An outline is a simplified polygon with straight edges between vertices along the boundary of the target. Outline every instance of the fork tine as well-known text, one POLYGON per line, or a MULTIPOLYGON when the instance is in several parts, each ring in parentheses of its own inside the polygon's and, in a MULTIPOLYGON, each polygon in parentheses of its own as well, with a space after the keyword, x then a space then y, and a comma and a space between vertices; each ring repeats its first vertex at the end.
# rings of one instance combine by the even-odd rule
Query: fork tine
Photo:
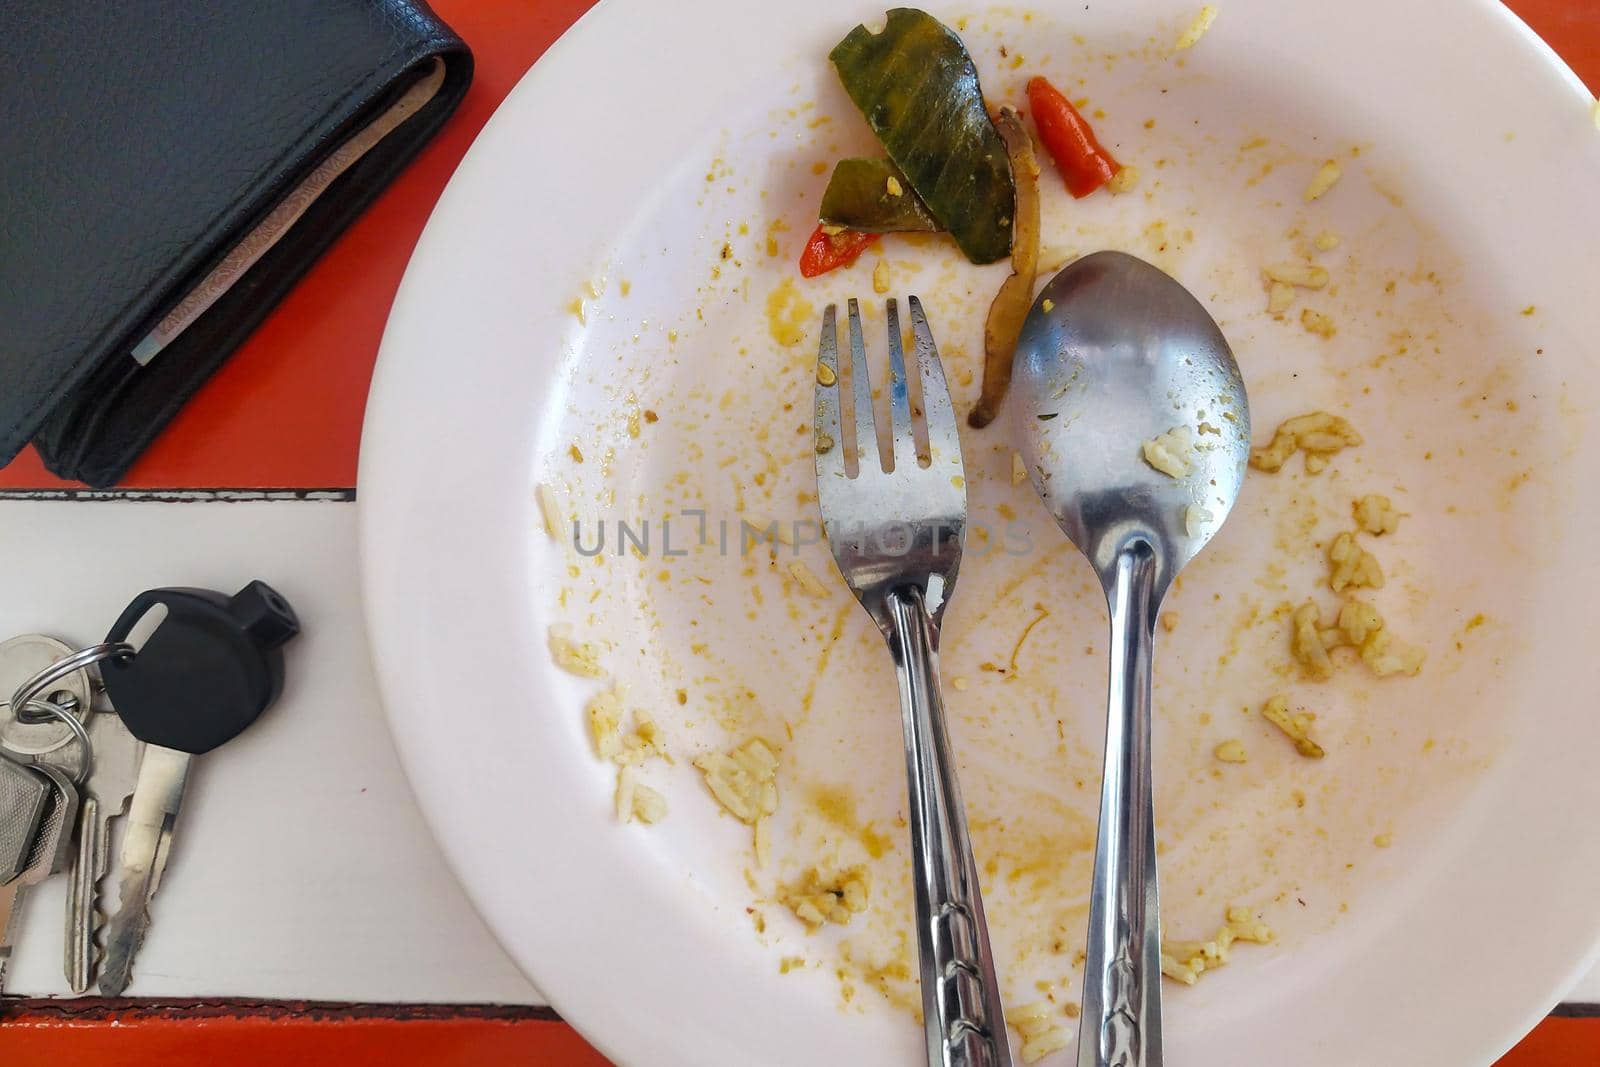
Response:
POLYGON ((908 302, 920 376, 922 406, 928 438, 931 467, 944 467, 954 475, 961 475, 964 470, 955 415, 934 339, 919 299, 910 295, 908 302))
POLYGON ((891 382, 890 410, 893 465, 895 470, 907 469, 917 464, 915 437, 909 395, 909 380, 906 372, 898 306, 896 298, 889 298, 885 304, 889 351, 891 382))
POLYGON ((819 484, 825 484, 825 480, 845 476, 845 445, 841 434, 840 395, 836 317, 836 305, 829 304, 824 311, 815 380, 815 461, 819 484))
POLYGON ((847 303, 851 359, 850 364, 854 402, 854 442, 858 471, 872 467, 882 471, 873 412, 870 377, 862 332, 858 301, 852 297, 847 303))

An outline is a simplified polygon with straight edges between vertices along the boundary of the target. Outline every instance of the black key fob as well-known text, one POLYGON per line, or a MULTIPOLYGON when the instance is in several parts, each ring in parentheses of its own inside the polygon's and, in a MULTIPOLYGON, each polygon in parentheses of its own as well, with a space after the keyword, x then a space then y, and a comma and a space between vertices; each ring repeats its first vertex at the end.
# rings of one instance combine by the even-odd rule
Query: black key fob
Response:
POLYGON ((240 734, 279 696, 285 679, 281 646, 299 632, 299 621, 286 599, 258 579, 231 597, 208 589, 170 588, 145 591, 132 601, 107 634, 106 642, 123 642, 150 610, 163 605, 167 614, 134 656, 103 661, 101 669, 108 697, 131 733, 144 742, 193 754, 205 753, 240 734))

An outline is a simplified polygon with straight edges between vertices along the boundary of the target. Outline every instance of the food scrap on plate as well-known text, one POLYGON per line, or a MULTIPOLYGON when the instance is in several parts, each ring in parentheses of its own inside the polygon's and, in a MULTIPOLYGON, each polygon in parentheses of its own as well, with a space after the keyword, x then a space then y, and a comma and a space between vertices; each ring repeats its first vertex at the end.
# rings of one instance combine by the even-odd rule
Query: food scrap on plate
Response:
MULTIPOLYGON (((967 419, 975 429, 994 420, 1008 388, 1015 343, 1032 302, 1039 258, 1038 164, 1021 113, 1004 107, 992 111, 985 101, 974 63, 958 35, 926 12, 902 7, 888 12, 884 29, 876 34, 858 25, 830 52, 830 59, 847 92, 886 151, 887 159, 847 158, 836 163, 820 204, 819 221, 801 253, 800 272, 806 279, 851 266, 883 233, 947 232, 972 264, 986 264, 1011 256, 1012 270, 991 304, 984 335, 985 359, 981 396, 967 419)), ((1039 138, 1073 197, 1082 199, 1105 185, 1118 194, 1132 189, 1138 172, 1117 162, 1076 107, 1044 76, 1034 76, 1027 84, 1027 97, 1039 138)), ((874 291, 887 292, 875 270, 874 291)))
POLYGON ((981 396, 967 418, 970 425, 981 429, 995 418, 1009 386, 1016 343, 1024 321, 1032 305, 1039 256, 1039 228, 1038 167, 1030 139, 1018 113, 1003 107, 995 118, 1011 162, 1015 185, 1015 220, 1011 255, 1012 273, 1003 282, 990 307, 984 329, 985 360, 981 396))
POLYGON ((884 29, 877 35, 858 25, 830 52, 830 58, 846 90, 908 184, 973 264, 998 261, 1010 252, 1015 186, 1005 146, 987 112, 975 65, 958 36, 933 17, 918 9, 900 8, 889 11, 884 29))

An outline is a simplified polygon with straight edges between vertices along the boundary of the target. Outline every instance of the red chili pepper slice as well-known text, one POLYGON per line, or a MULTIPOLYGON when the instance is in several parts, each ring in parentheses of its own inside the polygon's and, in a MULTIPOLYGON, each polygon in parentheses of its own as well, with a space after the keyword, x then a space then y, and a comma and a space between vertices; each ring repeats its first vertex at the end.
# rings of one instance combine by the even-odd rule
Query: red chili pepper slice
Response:
POLYGON ((1092 128, 1067 98, 1042 76, 1035 76, 1027 84, 1027 93, 1040 138, 1062 176, 1071 195, 1077 199, 1087 196, 1112 178, 1121 168, 1115 159, 1098 142, 1092 128))
POLYGON ((847 230, 832 234, 826 232, 820 223, 808 240, 799 261, 801 276, 811 278, 854 263, 868 246, 879 239, 881 235, 847 230))

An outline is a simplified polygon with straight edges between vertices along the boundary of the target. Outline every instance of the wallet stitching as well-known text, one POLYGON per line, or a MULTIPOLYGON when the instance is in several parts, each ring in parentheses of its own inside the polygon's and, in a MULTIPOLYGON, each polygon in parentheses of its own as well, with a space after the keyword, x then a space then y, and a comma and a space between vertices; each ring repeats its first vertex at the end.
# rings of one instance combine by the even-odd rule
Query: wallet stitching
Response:
MULTIPOLYGON (((239 199, 236 204, 256 201, 282 182, 288 158, 306 153, 305 148, 324 144, 333 131, 326 131, 320 138, 312 139, 315 132, 326 123, 329 117, 359 95, 372 93, 374 84, 381 86, 426 56, 465 50, 465 43, 446 27, 446 32, 435 32, 405 48, 392 50, 369 76, 324 109, 309 126, 305 134, 295 140, 266 168, 273 176, 239 199), (390 67, 397 59, 404 59, 396 68, 390 67)), ((79 378, 85 367, 108 347, 107 334, 121 335, 130 329, 125 322, 115 321, 104 329, 83 356, 71 363, 69 372, 58 376, 57 381, 79 378)), ((42 413, 46 420, 71 390, 71 386, 59 387, 37 405, 10 421, 1 437, 10 438, 19 431, 25 422, 42 413)), ((203 247, 212 248, 227 235, 220 231, 223 224, 219 219, 208 228, 197 243, 203 247)), ((116 320, 127 319, 130 310, 126 306, 116 320)), ((164 293, 176 282, 167 282, 162 287, 164 293)))

